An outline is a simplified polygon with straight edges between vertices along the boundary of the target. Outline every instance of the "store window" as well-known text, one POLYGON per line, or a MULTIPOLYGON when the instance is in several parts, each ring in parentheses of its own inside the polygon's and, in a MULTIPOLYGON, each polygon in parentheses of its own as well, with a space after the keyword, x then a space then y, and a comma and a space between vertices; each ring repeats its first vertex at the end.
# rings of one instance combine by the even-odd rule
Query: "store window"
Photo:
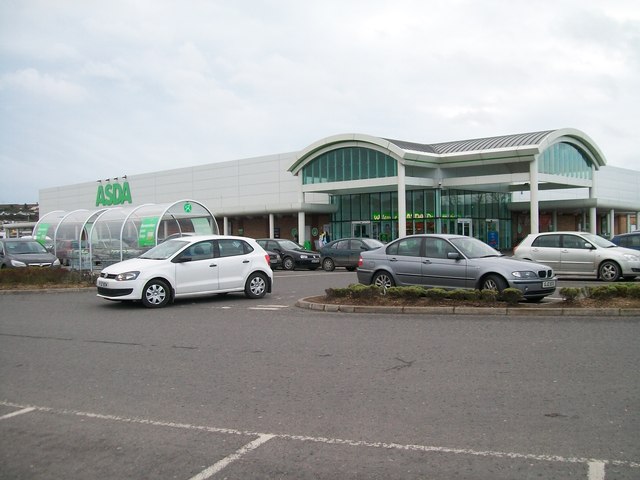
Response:
POLYGON ((347 147, 328 152, 317 157, 307 164, 302 170, 303 184, 310 184, 349 181, 366 179, 390 177, 397 176, 397 161, 382 152, 361 147, 347 147))
POLYGON ((582 179, 592 179, 592 171, 590 163, 584 154, 573 145, 566 143, 558 143, 551 146, 543 152, 540 156, 538 164, 538 169, 540 173, 550 174, 582 179))

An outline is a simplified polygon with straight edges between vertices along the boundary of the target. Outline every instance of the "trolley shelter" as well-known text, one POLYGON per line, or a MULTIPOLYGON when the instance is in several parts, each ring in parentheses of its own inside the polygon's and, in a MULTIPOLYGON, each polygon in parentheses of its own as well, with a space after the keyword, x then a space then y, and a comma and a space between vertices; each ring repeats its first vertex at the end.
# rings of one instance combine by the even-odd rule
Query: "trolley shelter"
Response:
POLYGON ((92 271, 126 259, 135 257, 167 239, 187 235, 219 234, 218 226, 214 216, 202 203, 186 199, 167 204, 145 204, 137 206, 123 206, 93 210, 81 209, 70 211, 56 210, 43 215, 33 229, 33 236, 42 243, 49 237, 53 240, 53 252, 60 260, 62 264, 73 269, 92 271))

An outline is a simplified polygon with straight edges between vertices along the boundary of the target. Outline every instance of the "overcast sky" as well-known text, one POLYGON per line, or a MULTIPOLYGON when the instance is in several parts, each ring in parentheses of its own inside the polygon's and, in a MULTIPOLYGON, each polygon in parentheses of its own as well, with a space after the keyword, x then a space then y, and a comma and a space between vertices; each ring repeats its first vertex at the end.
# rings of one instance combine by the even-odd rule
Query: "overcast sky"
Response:
POLYGON ((106 0, 0 0, 0 203, 37 203, 39 189, 115 177, 300 150, 325 136, 355 132, 422 143, 433 143, 568 127, 584 131, 601 147, 609 165, 640 170, 640 0, 314 0, 106 0))

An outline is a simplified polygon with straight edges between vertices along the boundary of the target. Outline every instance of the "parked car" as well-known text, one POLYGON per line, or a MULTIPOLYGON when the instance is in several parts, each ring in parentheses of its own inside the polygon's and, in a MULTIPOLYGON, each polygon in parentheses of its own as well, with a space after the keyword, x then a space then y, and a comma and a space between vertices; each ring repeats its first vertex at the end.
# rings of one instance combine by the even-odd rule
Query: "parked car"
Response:
POLYGON ((345 238, 332 241, 323 246, 319 250, 321 257, 321 265, 325 271, 332 271, 337 267, 345 267, 350 271, 355 271, 358 265, 360 253, 382 247, 385 244, 375 239, 367 238, 345 238))
POLYGON ((115 301, 128 300, 141 301, 144 306, 151 308, 163 307, 173 300, 178 298, 235 292, 244 292, 248 298, 261 298, 272 290, 273 276, 267 253, 252 239, 231 236, 208 235, 204 236, 190 236, 166 241, 149 250, 137 258, 126 260, 104 268, 96 282, 99 297, 115 301))
POLYGON ((60 267, 60 261, 41 244, 37 241, 32 239, 16 238, 4 238, 0 240, 0 268, 17 267, 60 267))
POLYGON ((266 249, 266 253, 269 255, 270 265, 271 269, 274 270, 280 268, 282 268, 282 258, 279 253, 267 250, 266 249))
POLYGON ((83 264, 88 263, 89 259, 89 251, 88 246, 85 240, 80 243, 76 240, 57 240, 55 246, 55 255, 59 258, 62 265, 77 268, 81 259, 83 264))
POLYGON ((628 248, 636 250, 640 250, 640 231, 635 231, 633 232, 616 235, 611 239, 612 243, 613 243, 621 247, 628 248))
POLYGON ((306 249, 292 240, 282 239, 256 239, 257 243, 266 250, 278 253, 282 259, 282 268, 286 270, 292 270, 296 268, 304 268, 312 270, 316 270, 320 265, 320 255, 318 252, 306 249))
POLYGON ((556 290, 556 279, 552 269, 545 265, 509 258, 477 239, 459 235, 420 234, 408 236, 391 242, 385 247, 361 253, 357 273, 359 282, 367 285, 372 284, 384 287, 414 285, 430 288, 495 290, 501 292, 508 287, 520 289, 527 301, 539 301, 556 290))
POLYGON ((514 250, 514 258, 536 261, 551 266, 559 276, 595 277, 608 282, 616 281, 621 278, 632 279, 640 274, 640 255, 637 251, 617 246, 607 239, 590 233, 569 231, 565 232, 551 232, 528 235, 514 250))

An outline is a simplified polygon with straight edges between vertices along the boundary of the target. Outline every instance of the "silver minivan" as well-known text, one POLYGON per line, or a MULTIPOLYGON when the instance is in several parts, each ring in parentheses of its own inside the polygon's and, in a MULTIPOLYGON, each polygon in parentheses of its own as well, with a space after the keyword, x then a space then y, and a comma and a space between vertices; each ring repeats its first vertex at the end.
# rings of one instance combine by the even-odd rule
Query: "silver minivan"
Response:
POLYGON ((528 235, 514 250, 513 257, 538 262, 552 267, 558 276, 573 277, 594 277, 609 282, 615 281, 621 278, 631 280, 640 274, 640 254, 636 251, 618 246, 604 238, 590 233, 567 231, 561 232, 550 232, 528 235))

